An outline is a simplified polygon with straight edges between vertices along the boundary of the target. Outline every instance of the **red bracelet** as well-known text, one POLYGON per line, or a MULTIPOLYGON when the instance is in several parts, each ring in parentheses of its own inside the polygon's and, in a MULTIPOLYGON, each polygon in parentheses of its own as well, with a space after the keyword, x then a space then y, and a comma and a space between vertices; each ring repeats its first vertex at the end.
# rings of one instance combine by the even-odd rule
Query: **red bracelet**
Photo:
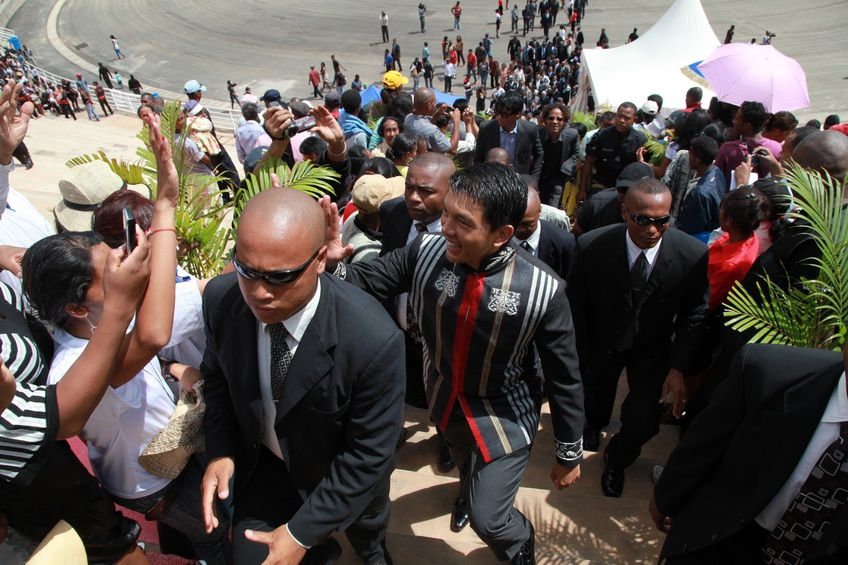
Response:
POLYGON ((177 233, 175 228, 171 228, 167 227, 166 228, 162 228, 152 229, 147 232, 147 236, 149 237, 157 233, 162 232, 172 232, 175 234, 177 233))

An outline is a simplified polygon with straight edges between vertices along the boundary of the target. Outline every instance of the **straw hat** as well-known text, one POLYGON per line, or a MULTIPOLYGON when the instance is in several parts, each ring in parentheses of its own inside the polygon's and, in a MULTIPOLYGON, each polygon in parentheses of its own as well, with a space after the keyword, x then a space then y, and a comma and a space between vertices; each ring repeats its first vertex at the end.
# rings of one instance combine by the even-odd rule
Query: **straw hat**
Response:
POLYGON ((199 380, 194 386, 194 393, 182 391, 175 410, 165 427, 153 437, 139 457, 139 464, 151 474, 168 479, 175 479, 182 471, 193 453, 204 450, 203 422, 205 414, 205 403, 203 395, 203 381, 199 380))
POLYGON ((135 191, 145 197, 150 199, 150 190, 144 185, 128 185, 116 174, 112 171, 108 163, 98 160, 72 167, 59 182, 59 188, 62 199, 58 202, 53 211, 57 222, 62 229, 69 231, 91 231, 93 211, 110 195, 120 189, 127 189, 135 191))

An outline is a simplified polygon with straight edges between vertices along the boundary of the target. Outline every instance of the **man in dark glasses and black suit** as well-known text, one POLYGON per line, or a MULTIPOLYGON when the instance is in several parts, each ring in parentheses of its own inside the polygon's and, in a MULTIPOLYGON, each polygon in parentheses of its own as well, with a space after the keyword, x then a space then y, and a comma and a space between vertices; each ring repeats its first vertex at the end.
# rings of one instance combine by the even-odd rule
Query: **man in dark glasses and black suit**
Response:
POLYGON ((673 414, 679 418, 685 407, 686 397, 683 375, 690 372, 703 320, 708 310, 708 246, 679 230, 669 229, 671 193, 660 181, 649 178, 637 182, 628 189, 622 204, 623 223, 595 230, 579 237, 568 282, 567 291, 573 314, 585 394, 586 428, 584 432, 584 448, 591 451, 599 450, 600 430, 609 424, 621 369, 627 369, 629 392, 621 410, 621 430, 610 441, 605 450, 605 468, 601 482, 606 496, 621 496, 624 483, 624 470, 639 457, 642 445, 658 433, 661 402, 670 392, 674 400, 673 414))

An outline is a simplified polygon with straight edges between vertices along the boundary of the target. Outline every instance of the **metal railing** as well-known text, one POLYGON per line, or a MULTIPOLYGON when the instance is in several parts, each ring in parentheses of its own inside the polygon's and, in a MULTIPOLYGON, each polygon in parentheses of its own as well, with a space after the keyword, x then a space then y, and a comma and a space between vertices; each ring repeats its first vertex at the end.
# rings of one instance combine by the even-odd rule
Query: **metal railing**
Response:
MULTIPOLYGON (((140 96, 124 89, 107 88, 103 85, 107 100, 113 111, 132 114, 136 113, 140 104, 140 96)), ((236 130, 242 117, 241 112, 228 109, 205 105, 217 130, 232 132, 236 130)), ((56 74, 41 68, 29 62, 24 62, 24 72, 28 79, 34 83, 38 76, 50 84, 58 84, 64 81, 74 84, 76 80, 56 74)), ((6 44, 11 35, 16 35, 13 30, 0 27, 0 44, 6 44)), ((93 101, 98 100, 93 87, 89 85, 88 89, 93 101)))

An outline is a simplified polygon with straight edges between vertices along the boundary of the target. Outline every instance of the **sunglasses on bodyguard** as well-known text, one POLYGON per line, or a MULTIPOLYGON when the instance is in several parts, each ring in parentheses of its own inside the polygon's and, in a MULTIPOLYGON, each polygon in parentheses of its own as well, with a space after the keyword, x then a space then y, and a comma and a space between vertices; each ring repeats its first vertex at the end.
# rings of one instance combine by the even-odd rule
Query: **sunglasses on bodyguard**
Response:
POLYGON ((646 227, 652 224, 658 228, 664 228, 669 224, 671 217, 670 215, 663 216, 655 218, 639 214, 632 214, 630 217, 633 222, 642 227, 646 227))
POLYGON ((284 285, 295 281, 309 266, 316 258, 320 252, 320 248, 302 265, 293 269, 276 271, 269 271, 265 272, 252 269, 239 261, 236 257, 236 252, 234 247, 232 260, 236 271, 238 275, 249 280, 257 280, 261 279, 272 285, 284 285))

